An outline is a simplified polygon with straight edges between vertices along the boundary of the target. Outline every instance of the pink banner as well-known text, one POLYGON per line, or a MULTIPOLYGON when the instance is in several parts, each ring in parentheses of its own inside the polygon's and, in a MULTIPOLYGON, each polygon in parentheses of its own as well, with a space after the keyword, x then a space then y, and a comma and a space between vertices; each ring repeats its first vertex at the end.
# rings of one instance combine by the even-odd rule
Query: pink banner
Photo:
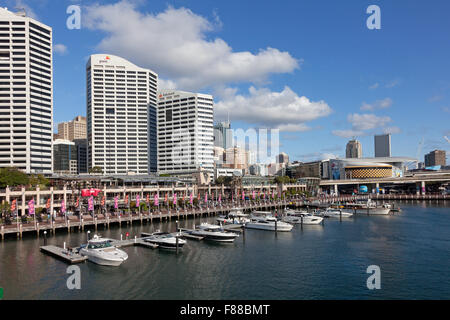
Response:
POLYGON ((177 203, 177 196, 176 192, 173 196, 173 204, 176 205, 177 203))
POLYGON ((221 194, 219 194, 218 202, 221 202, 221 194))
POLYGON ((140 205, 140 197, 138 194, 136 197, 136 207, 139 207, 140 205))
POLYGON ((245 193, 246 192, 242 191, 242 200, 245 200, 245 193))
POLYGON ((193 202, 193 194, 191 191, 190 198, 190 203, 192 206, 193 202))
POLYGON ((118 209, 118 199, 117 195, 114 199, 114 208, 117 209, 118 209))
POLYGON ((28 207, 29 207, 28 211, 30 215, 34 215, 35 214, 34 199, 31 199, 28 203, 28 207))
POLYGON ((205 203, 209 202, 208 201, 208 195, 209 194, 205 193, 205 203))
POLYGON ((255 191, 253 191, 253 192, 252 196, 254 201, 255 198, 255 191))
POLYGON ((89 200, 88 201, 88 210, 90 211, 94 211, 94 201, 93 196, 90 196, 89 200))
POLYGON ((61 205, 61 213, 65 213, 66 211, 66 207, 65 202, 66 201, 62 200, 61 205))
POLYGON ((159 204, 158 194, 155 194, 154 197, 154 205, 156 206, 160 205, 159 204))

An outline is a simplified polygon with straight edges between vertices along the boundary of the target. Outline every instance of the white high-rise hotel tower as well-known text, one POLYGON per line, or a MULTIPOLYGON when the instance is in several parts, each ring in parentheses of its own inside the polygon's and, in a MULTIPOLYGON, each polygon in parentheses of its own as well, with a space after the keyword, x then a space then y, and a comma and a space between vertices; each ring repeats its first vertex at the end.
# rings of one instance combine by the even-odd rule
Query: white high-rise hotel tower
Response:
POLYGON ((157 74, 150 70, 138 67, 124 59, 116 56, 105 54, 97 54, 91 56, 87 64, 87 127, 88 149, 88 168, 100 167, 104 174, 126 174, 130 172, 138 174, 146 174, 150 171, 156 171, 156 121, 157 89, 157 74))
POLYGON ((213 125, 213 98, 211 95, 170 90, 161 90, 158 95, 158 173, 188 174, 197 171, 201 168, 211 172, 214 169, 213 164, 214 160, 213 149, 214 140, 213 125))
POLYGON ((45 25, 31 18, 27 17, 25 13, 13 13, 4 8, 0 8, 0 167, 16 167, 27 173, 52 173, 53 94, 52 53, 52 28, 45 25))

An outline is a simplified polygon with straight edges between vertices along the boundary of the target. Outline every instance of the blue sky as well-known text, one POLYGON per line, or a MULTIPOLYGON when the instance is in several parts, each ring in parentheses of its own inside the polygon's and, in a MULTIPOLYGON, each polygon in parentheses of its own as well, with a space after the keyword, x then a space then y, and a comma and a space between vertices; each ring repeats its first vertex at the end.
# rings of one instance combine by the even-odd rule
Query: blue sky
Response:
POLYGON ((6 0, 1 4, 12 9, 17 5, 24 7, 41 21, 53 27, 56 50, 54 54, 54 123, 66 121, 86 112, 85 91, 85 65, 89 55, 102 52, 120 55, 140 66, 150 68, 159 74, 163 85, 213 94, 217 105, 216 120, 224 120, 229 111, 233 128, 280 128, 281 150, 289 154, 292 160, 307 161, 329 156, 345 156, 345 143, 353 134, 362 142, 364 156, 373 156, 373 133, 392 132, 392 155, 416 157, 417 151, 423 162, 423 154, 437 148, 449 151, 450 127, 450 21, 448 17, 450 1, 312 1, 187 1, 156 1, 134 0, 122 1, 6 0), (66 8, 73 3, 81 6, 82 24, 80 30, 68 30, 66 8), (381 8, 381 30, 369 30, 366 26, 366 8, 373 3, 381 8))

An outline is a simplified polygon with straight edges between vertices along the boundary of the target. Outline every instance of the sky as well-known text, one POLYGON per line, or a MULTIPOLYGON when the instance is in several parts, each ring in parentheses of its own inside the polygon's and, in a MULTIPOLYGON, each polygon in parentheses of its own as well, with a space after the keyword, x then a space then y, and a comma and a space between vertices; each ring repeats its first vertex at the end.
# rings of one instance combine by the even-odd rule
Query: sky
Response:
POLYGON ((141 67, 148 68, 159 74, 160 88, 208 93, 215 96, 215 121, 223 121, 230 117, 232 128, 279 129, 280 151, 286 152, 291 160, 308 161, 332 157, 344 157, 346 141, 354 137, 361 141, 364 157, 374 157, 373 134, 392 133, 392 156, 422 157, 434 149, 450 150, 450 34, 450 1, 399 0, 395 1, 359 0, 333 1, 310 0, 244 1, 178 0, 174 1, 130 0, 117 1, 69 0, 2 0, 0 5, 13 10, 17 7, 24 7, 28 14, 53 28, 54 60, 54 123, 72 120, 76 115, 86 115, 86 62, 91 54, 101 53, 118 55, 141 67), (69 29, 66 23, 70 15, 66 11, 71 4, 81 7, 81 29, 69 29), (380 7, 380 29, 369 29, 366 24, 372 13, 365 12, 371 4, 380 7))

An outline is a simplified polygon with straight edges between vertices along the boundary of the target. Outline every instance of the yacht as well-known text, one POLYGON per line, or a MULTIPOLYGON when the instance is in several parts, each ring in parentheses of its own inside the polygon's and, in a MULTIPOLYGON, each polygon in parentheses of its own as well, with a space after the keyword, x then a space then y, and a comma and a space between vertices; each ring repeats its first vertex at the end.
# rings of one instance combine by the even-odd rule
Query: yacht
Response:
POLYGON ((128 259, 127 253, 111 245, 111 240, 102 238, 98 235, 94 235, 93 239, 89 240, 87 244, 81 246, 79 250, 80 254, 88 257, 88 260, 100 265, 113 266, 118 266, 128 259))
POLYGON ((241 209, 237 208, 236 209, 232 209, 227 215, 222 215, 217 218, 216 221, 223 224, 245 224, 245 223, 250 221, 247 214, 244 214, 241 209))
POLYGON ((377 207, 376 202, 371 201, 371 199, 368 199, 366 203, 360 206, 354 208, 355 212, 356 213, 360 214, 379 215, 388 215, 392 209, 390 204, 383 204, 382 206, 378 206, 377 207))
MULTIPOLYGON (((156 244, 161 248, 166 249, 175 249, 177 248, 176 239, 177 236, 173 234, 165 232, 156 232, 145 238, 144 241, 156 244)), ((183 239, 179 238, 178 239, 178 248, 180 249, 185 245, 187 241, 183 239)))
POLYGON ((189 234, 202 237, 206 240, 221 242, 233 242, 239 235, 235 233, 230 232, 226 232, 221 226, 207 223, 202 223, 189 234))
POLYGON ((285 210, 286 215, 282 218, 282 221, 293 224, 297 224, 312 225, 319 224, 323 221, 323 217, 316 216, 304 211, 285 210))
POLYGON ((292 231, 293 225, 285 222, 279 221, 277 221, 277 218, 270 215, 266 215, 264 216, 253 216, 251 217, 251 221, 245 224, 245 228, 254 229, 266 230, 271 231, 275 231, 275 225, 277 230, 277 231, 286 232, 292 231))
POLYGON ((327 208, 326 210, 320 212, 319 215, 329 218, 330 217, 343 217, 345 218, 354 216, 353 215, 353 213, 348 210, 338 209, 327 208))

